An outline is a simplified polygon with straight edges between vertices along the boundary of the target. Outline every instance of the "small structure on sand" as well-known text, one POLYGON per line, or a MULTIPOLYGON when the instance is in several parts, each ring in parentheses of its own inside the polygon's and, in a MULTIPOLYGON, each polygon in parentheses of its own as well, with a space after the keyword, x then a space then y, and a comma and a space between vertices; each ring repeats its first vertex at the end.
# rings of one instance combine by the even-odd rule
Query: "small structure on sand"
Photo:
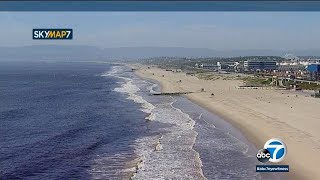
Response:
POLYGON ((205 89, 203 88, 201 88, 201 92, 205 92, 205 89))
POLYGON ((310 96, 317 98, 320 98, 320 90, 315 90, 315 93, 310 96))

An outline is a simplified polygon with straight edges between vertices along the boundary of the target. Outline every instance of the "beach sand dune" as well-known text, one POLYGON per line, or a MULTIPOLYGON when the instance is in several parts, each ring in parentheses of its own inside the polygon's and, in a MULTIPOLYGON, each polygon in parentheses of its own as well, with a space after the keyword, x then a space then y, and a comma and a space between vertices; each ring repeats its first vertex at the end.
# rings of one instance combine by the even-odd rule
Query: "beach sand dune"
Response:
POLYGON ((136 72, 139 76, 159 81, 162 87, 162 92, 176 92, 180 91, 187 92, 194 92, 185 96, 191 100, 225 119, 241 130, 244 134, 258 149, 263 148, 264 143, 271 138, 280 138, 286 143, 288 151, 287 156, 282 164, 289 164, 290 168, 289 179, 320 179, 320 172, 318 168, 320 149, 320 112, 319 107, 320 103, 320 99, 313 98, 300 95, 296 96, 295 94, 289 92, 271 89, 240 89, 235 88, 243 83, 239 80, 230 80, 230 78, 221 78, 213 80, 205 80, 180 72, 167 71, 153 67, 149 68, 143 65, 134 65, 138 69, 136 72), (204 91, 200 91, 203 87, 204 91))

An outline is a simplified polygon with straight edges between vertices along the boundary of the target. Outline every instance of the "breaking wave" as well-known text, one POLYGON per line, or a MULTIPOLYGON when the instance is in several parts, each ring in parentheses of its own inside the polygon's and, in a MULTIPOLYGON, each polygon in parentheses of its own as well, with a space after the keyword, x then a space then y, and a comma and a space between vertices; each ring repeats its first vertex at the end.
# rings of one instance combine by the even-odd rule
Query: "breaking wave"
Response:
POLYGON ((148 114, 149 115, 145 118, 148 120, 153 120, 153 116, 152 111, 155 107, 150 103, 143 98, 143 97, 136 94, 140 89, 140 88, 133 84, 133 79, 125 77, 120 76, 119 73, 123 71, 123 67, 119 66, 113 66, 111 70, 105 74, 101 75, 104 76, 112 76, 120 78, 124 80, 126 82, 122 84, 121 87, 115 88, 114 91, 122 93, 125 93, 129 96, 126 98, 132 100, 136 103, 141 104, 141 108, 142 107, 140 110, 148 114))
POLYGON ((131 179, 206 179, 203 174, 201 169, 202 165, 199 155, 193 148, 197 136, 197 132, 193 130, 195 122, 194 120, 190 118, 188 114, 184 113, 179 109, 173 107, 174 100, 170 103, 158 104, 154 110, 155 121, 171 125, 165 128, 164 127, 165 133, 155 137, 145 137, 137 140, 137 144, 136 153, 142 157, 142 165, 138 168, 137 172, 131 179))
POLYGON ((124 67, 115 66, 108 72, 104 75, 117 77, 123 79, 124 81, 121 87, 115 88, 114 91, 127 94, 129 99, 141 105, 141 111, 149 114, 148 119, 161 124, 166 124, 157 135, 142 137, 136 140, 135 146, 135 152, 139 157, 137 160, 136 171, 131 178, 136 180, 141 179, 206 179, 203 174, 201 169, 202 165, 199 155, 200 154, 193 149, 198 133, 194 130, 195 121, 187 114, 178 109, 173 106, 175 99, 171 98, 168 103, 161 100, 161 102, 152 104, 139 95, 140 88, 135 84, 137 81, 147 83, 148 87, 145 88, 151 93, 157 93, 153 90, 159 85, 131 77, 124 77, 122 72, 124 67))

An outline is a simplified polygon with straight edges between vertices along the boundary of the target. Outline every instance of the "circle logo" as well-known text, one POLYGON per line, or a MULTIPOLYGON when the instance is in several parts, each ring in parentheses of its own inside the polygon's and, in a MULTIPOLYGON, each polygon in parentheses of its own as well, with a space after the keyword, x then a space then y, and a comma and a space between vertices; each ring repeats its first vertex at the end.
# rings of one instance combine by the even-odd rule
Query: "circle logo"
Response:
POLYGON ((265 149, 269 151, 270 155, 269 161, 275 163, 281 162, 284 158, 286 156, 287 150, 285 143, 282 140, 274 138, 269 140, 265 143, 264 148, 265 149))
POLYGON ((266 149, 260 149, 257 154, 256 156, 259 161, 263 163, 267 163, 265 162, 269 161, 270 157, 270 152, 266 149))

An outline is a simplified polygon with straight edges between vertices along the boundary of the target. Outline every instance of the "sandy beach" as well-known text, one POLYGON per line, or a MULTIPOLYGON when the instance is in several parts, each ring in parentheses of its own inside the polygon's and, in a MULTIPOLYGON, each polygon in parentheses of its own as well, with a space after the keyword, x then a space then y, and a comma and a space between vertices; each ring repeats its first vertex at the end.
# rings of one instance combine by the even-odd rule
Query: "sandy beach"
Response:
POLYGON ((195 92, 184 96, 192 101, 220 116, 229 122, 243 133, 249 141, 253 143, 258 149, 263 148, 264 143, 271 138, 280 138, 286 143, 288 151, 286 158, 281 164, 288 164, 290 167, 289 179, 320 179, 320 171, 318 171, 318 165, 320 149, 320 110, 319 112, 320 99, 298 95, 288 91, 269 89, 238 89, 237 86, 241 85, 242 81, 229 78, 225 78, 221 77, 214 80, 206 80, 195 77, 182 72, 177 72, 167 71, 154 67, 149 67, 142 65, 133 65, 137 69, 136 74, 144 78, 156 80, 161 84, 163 92, 176 92, 180 91, 187 92, 195 92), (204 87, 204 92, 200 91, 204 87), (214 92, 214 96, 210 95, 214 92))

